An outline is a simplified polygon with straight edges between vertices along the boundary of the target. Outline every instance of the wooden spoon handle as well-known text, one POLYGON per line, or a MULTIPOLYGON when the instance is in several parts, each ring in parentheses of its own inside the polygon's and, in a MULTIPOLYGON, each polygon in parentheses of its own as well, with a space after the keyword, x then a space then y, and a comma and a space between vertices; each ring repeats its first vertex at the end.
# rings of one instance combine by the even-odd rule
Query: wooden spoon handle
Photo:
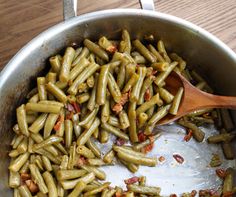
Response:
POLYGON ((236 109, 236 97, 230 96, 221 96, 209 94, 207 94, 208 99, 208 103, 204 103, 210 106, 208 107, 219 108, 223 108, 236 109))

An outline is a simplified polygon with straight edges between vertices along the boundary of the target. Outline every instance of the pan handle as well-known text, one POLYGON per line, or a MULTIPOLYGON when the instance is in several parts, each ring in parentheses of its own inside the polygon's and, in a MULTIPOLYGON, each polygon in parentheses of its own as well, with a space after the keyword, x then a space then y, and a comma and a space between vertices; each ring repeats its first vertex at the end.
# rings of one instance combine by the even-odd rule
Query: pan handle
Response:
MULTIPOLYGON (((63 0, 63 12, 64 20, 66 20, 74 17, 77 16, 77 0, 63 0)), ((154 1, 152 0, 139 0, 139 2, 141 6, 142 9, 147 10, 153 10, 154 12, 155 8, 154 5, 154 1)))

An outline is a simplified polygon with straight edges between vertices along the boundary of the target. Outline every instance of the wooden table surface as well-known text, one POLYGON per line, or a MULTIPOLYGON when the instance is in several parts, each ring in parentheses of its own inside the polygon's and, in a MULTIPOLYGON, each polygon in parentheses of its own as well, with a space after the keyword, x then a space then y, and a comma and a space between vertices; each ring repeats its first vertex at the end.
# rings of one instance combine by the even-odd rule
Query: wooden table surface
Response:
MULTIPOLYGON (((4 67, 17 51, 35 36, 49 27, 62 21, 63 20, 62 9, 62 0, 0 0, 0 70, 4 67)), ((236 52, 236 0, 155 0, 155 6, 157 11, 166 13, 180 17, 198 25, 215 35, 228 45, 232 49, 236 52)), ((78 14, 81 14, 98 10, 116 8, 141 8, 137 0, 111 0, 107 1, 101 0, 79 0, 78 5, 78 14)))

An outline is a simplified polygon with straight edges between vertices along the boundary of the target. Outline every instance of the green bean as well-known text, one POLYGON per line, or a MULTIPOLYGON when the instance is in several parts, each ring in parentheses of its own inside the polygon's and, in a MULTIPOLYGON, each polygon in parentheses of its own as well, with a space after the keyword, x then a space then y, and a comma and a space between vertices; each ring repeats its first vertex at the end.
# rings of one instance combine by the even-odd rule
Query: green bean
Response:
POLYGON ((136 120, 136 102, 130 102, 128 106, 128 117, 130 124, 129 129, 128 127, 129 133, 129 135, 131 142, 137 142, 138 140, 136 120))
POLYGON ((28 148, 28 138, 25 137, 18 146, 17 149, 17 151, 21 154, 26 152, 28 148))
POLYGON ((95 179, 95 174, 92 172, 89 173, 82 177, 77 179, 66 181, 61 181, 61 183, 62 187, 66 190, 69 189, 73 189, 79 181, 83 181, 86 185, 87 184, 91 182, 95 179))
POLYGON ((234 125, 232 119, 230 115, 229 110, 225 109, 220 109, 221 115, 222 120, 224 128, 228 131, 229 131, 233 130, 235 126, 234 125))
POLYGON ((82 126, 83 126, 89 123, 89 121, 94 120, 94 119, 96 116, 99 110, 99 107, 95 107, 93 111, 86 115, 84 119, 81 121, 80 121, 79 125, 82 126))
POLYGON ((127 113, 123 110, 119 113, 119 121, 121 125, 121 128, 124 129, 128 128, 130 125, 127 113))
POLYGON ((20 172, 20 174, 24 173, 28 173, 29 171, 29 162, 30 164, 29 160, 25 162, 25 163, 21 168, 19 172, 20 172))
POLYGON ((79 137, 77 140, 77 145, 84 145, 95 131, 98 127, 100 124, 100 120, 97 118, 96 117, 92 125, 89 129, 84 131, 79 137))
POLYGON ((50 113, 47 118, 44 126, 44 138, 45 138, 49 137, 57 120, 59 116, 59 114, 50 113))
POLYGON ((79 55, 73 60, 72 67, 73 67, 78 64, 81 60, 82 58, 86 58, 89 54, 89 52, 88 48, 84 47, 79 55))
POLYGON ((186 62, 179 56, 175 53, 171 53, 170 56, 173 61, 177 61, 178 62, 178 66, 181 72, 186 68, 186 62))
POLYGON ((96 103, 95 100, 96 102, 96 96, 97 84, 99 75, 97 74, 95 74, 95 82, 94 86, 90 95, 90 97, 88 101, 87 108, 91 111, 93 111, 95 107, 96 103))
POLYGON ((133 73, 131 77, 125 85, 122 91, 122 93, 125 93, 129 91, 137 82, 139 78, 139 75, 135 73, 133 73))
POLYGON ((32 197, 31 193, 26 185, 22 185, 19 187, 18 188, 20 196, 25 197, 32 197))
POLYGON ((18 135, 20 135, 20 131, 18 123, 17 125, 16 123, 13 127, 13 131, 18 135))
POLYGON ((222 147, 224 155, 226 159, 230 160, 234 159, 234 152, 232 144, 227 142, 223 142, 225 143, 222 143, 222 147))
POLYGON ((142 128, 144 126, 148 119, 148 115, 145 113, 143 112, 139 114, 138 117, 138 128, 142 128))
POLYGON ((31 153, 26 152, 20 155, 12 162, 8 168, 10 168, 8 169, 14 172, 18 172, 20 169, 25 163, 28 159, 30 154, 31 153))
POLYGON ((60 143, 55 143, 54 146, 64 154, 68 154, 64 146, 60 143))
POLYGON ((155 48, 153 45, 149 44, 148 47, 148 48, 151 52, 156 58, 159 62, 165 62, 165 60, 161 55, 155 48))
POLYGON ((36 114, 26 114, 26 118, 27 124, 31 124, 32 123, 36 120, 37 116, 36 114))
POLYGON ((208 113, 212 111, 212 109, 199 109, 201 110, 197 110, 186 115, 189 117, 196 116, 204 115, 202 114, 208 113))
POLYGON ((166 51, 164 44, 162 40, 159 40, 157 44, 157 47, 160 54, 162 55, 166 62, 171 63, 171 61, 166 51))
POLYGON ((105 130, 104 129, 100 130, 99 140, 101 144, 102 143, 103 144, 108 142, 109 138, 109 133, 105 130))
POLYGON ((50 57, 49 61, 53 72, 57 73, 58 75, 60 72, 61 66, 61 62, 57 54, 56 56, 50 57))
POLYGON ((104 36, 102 36, 98 41, 99 46, 106 50, 106 51, 111 52, 111 53, 116 51, 116 48, 111 41, 110 41, 104 36))
POLYGON ((42 161, 44 166, 47 171, 52 171, 52 168, 50 160, 45 156, 42 155, 42 161))
POLYGON ((125 82, 125 78, 126 64, 127 66, 126 62, 122 62, 120 67, 119 70, 118 74, 117 75, 117 84, 120 89, 121 90, 124 86, 125 82))
MULTIPOLYGON (((150 108, 149 108, 146 113, 147 113, 149 119, 150 118, 151 118, 155 110, 155 106, 154 106, 150 108)), ((149 89, 149 93, 151 98, 152 98, 154 94, 153 90, 153 86, 150 86, 149 89)), ((161 102, 160 103, 161 105, 161 102)))
POLYGON ((9 182, 8 183, 9 187, 14 188, 16 188, 20 186, 20 182, 21 182, 20 178, 20 174, 18 172, 14 172, 10 170, 9 175, 9 182))
POLYGON ((90 97, 89 93, 85 93, 78 95, 76 98, 77 102, 80 104, 84 103, 88 101, 90 97))
POLYGON ((233 177, 234 173, 232 168, 228 168, 226 171, 226 177, 224 178, 223 187, 223 195, 228 193, 231 192, 232 192, 233 188, 233 177))
POLYGON ((139 165, 151 166, 155 166, 157 163, 157 162, 156 158, 152 158, 139 155, 132 154, 131 150, 129 153, 123 151, 119 151, 117 154, 117 155, 120 159, 125 161, 129 163, 133 163, 139 165))
POLYGON ((24 136, 23 135, 19 135, 16 139, 13 145, 12 146, 13 149, 16 149, 24 138, 24 136))
POLYGON ((146 67, 139 67, 137 68, 138 72, 137 70, 139 77, 139 78, 137 82, 134 86, 131 92, 130 99, 131 102, 137 102, 139 98, 141 89, 143 84, 144 79, 146 75, 146 67))
POLYGON ((157 140, 161 135, 161 133, 158 133, 154 135, 153 136, 152 140, 148 139, 143 142, 140 143, 133 146, 133 149, 137 151, 141 150, 141 149, 150 144, 154 142, 153 141, 157 140))
POLYGON ((26 110, 37 112, 48 113, 59 113, 61 108, 61 107, 56 105, 50 104, 33 103, 32 103, 27 103, 26 106, 26 110))
POLYGON ((95 63, 95 55, 92 53, 90 53, 90 55, 88 57, 89 62, 91 63, 95 63))
POLYGON ((55 105, 60 107, 64 107, 64 104, 60 102, 49 100, 45 100, 43 101, 39 101, 39 104, 51 105, 55 105))
POLYGON ((139 40, 135 40, 134 42, 133 40, 133 44, 138 51, 139 52, 150 62, 152 62, 150 63, 156 62, 156 57, 154 56, 153 55, 139 40))
POLYGON ((88 65, 77 77, 69 88, 68 91, 68 93, 72 95, 76 95, 78 90, 78 86, 82 83, 86 81, 88 77, 89 77, 94 74, 99 67, 99 65, 94 63, 92 63, 88 65))
POLYGON ((47 185, 48 189, 48 196, 51 197, 58 197, 57 192, 57 188, 53 178, 51 174, 49 174, 51 173, 47 171, 43 173, 43 177, 47 185))
POLYGON ((46 82, 46 81, 45 77, 38 77, 37 80, 37 84, 38 90, 39 100, 47 100, 47 94, 45 86, 46 82))
POLYGON ((37 144, 34 144, 33 149, 34 151, 45 147, 51 145, 62 141, 64 139, 55 135, 52 135, 50 136, 41 142, 37 144))
POLYGON ((82 145, 80 146, 78 146, 76 150, 76 152, 80 155, 84 156, 86 158, 95 158, 95 156, 93 152, 89 149, 86 147, 82 145))
POLYGON ((87 83, 84 82, 78 85, 78 91, 79 93, 88 92, 89 87, 88 87, 87 83))
POLYGON ((88 158, 87 161, 89 165, 94 166, 101 166, 106 165, 102 159, 92 158, 88 158))
POLYGON ((131 163, 121 160, 120 160, 122 164, 124 164, 130 172, 134 173, 138 171, 139 167, 140 166, 132 163, 131 163))
POLYGON ((199 83, 195 85, 195 87, 201 90, 203 90, 206 84, 206 82, 204 81, 200 82, 199 83))
POLYGON ((93 172, 95 175, 95 177, 101 180, 105 180, 106 179, 106 175, 103 171, 98 168, 93 166, 83 165, 80 167, 88 172, 93 172))
POLYGON ((109 60, 108 54, 99 46, 93 42, 87 39, 84 40, 84 45, 92 52, 99 57, 104 60, 107 61, 109 60))
POLYGON ((208 143, 216 143, 225 142, 229 142, 235 138, 236 136, 236 132, 230 132, 232 133, 227 133, 215 135, 208 137, 208 143))
POLYGON ((192 130, 193 134, 193 136, 198 142, 202 142, 204 138, 205 134, 205 133, 194 124, 187 121, 181 120, 179 120, 178 123, 183 126, 192 130))
POLYGON ((84 197, 89 196, 91 196, 98 193, 102 192, 104 189, 109 187, 110 183, 111 182, 107 182, 98 187, 92 190, 85 193, 84 192, 84 197))
POLYGON ((133 184, 129 184, 128 183, 127 188, 129 191, 133 191, 135 193, 142 194, 153 195, 151 196, 155 195, 159 196, 161 188, 160 190, 160 187, 143 186, 133 184))
POLYGON ((89 139, 88 139, 86 143, 87 147, 93 152, 96 157, 101 158, 101 154, 100 150, 96 145, 96 144, 89 139))
POLYGON ((43 155, 47 157, 48 157, 49 160, 56 164, 60 164, 60 158, 56 157, 50 152, 49 153, 48 149, 44 150, 45 149, 38 149, 40 150, 36 150, 35 152, 41 155, 43 155))
MULTIPOLYGON (((67 170, 68 169, 69 157, 67 155, 63 155, 62 158, 59 168, 61 170, 67 170)), ((56 177, 59 179, 61 178, 56 177)), ((56 173, 58 172, 57 170, 56 173)))
POLYGON ((114 78, 110 72, 108 74, 108 88, 113 98, 116 103, 119 103, 121 98, 121 93, 119 88, 114 78))
POLYGON ((123 30, 122 33, 122 41, 121 41, 119 46, 120 46, 119 50, 121 53, 125 53, 130 54, 131 48, 131 44, 129 32, 127 30, 123 30))
POLYGON ((127 64, 130 63, 135 63, 135 62, 131 56, 129 54, 125 53, 115 52, 113 55, 111 62, 119 61, 123 61, 127 63, 127 64))
POLYGON ((115 156, 115 153, 112 149, 106 153, 103 158, 103 160, 104 162, 109 164, 112 163, 113 160, 115 156))
POLYGON ((64 92, 51 82, 49 82, 46 86, 47 91, 48 91, 60 101, 60 102, 65 103, 67 102, 67 97, 64 92))
POLYGON ((83 48, 81 47, 80 47, 76 49, 75 52, 74 56, 73 61, 81 54, 83 48))
POLYGON ((141 113, 145 112, 152 107, 157 104, 160 105, 162 104, 162 101, 159 96, 159 93, 157 93, 157 94, 153 96, 150 100, 144 103, 140 106, 138 107, 136 111, 137 115, 139 115, 141 113))
POLYGON ((86 82, 89 88, 93 88, 95 83, 95 79, 93 75, 89 77, 86 82))
POLYGON ((159 93, 161 98, 168 104, 172 102, 174 98, 174 96, 167 90, 163 88, 159 88, 159 93))
POLYGON ((84 57, 82 58, 81 58, 79 62, 74 66, 70 72, 69 76, 69 80, 73 81, 89 64, 89 61, 84 57))
POLYGON ((67 47, 67 48, 64 55, 62 60, 62 64, 59 77, 60 82, 68 82, 69 78, 70 71, 73 59, 74 59, 75 51, 72 47, 67 47))
POLYGON ((87 184, 86 185, 83 181, 79 181, 76 185, 72 192, 67 196, 70 197, 76 197, 80 196, 80 195, 83 191, 85 188, 87 184))
POLYGON ((39 169, 40 171, 44 171, 43 163, 41 157, 38 155, 36 155, 34 159, 31 160, 35 161, 31 163, 35 163, 39 169))
POLYGON ((39 97, 38 93, 36 94, 30 98, 28 102, 33 103, 37 103, 39 101, 39 97))
POLYGON ((110 118, 110 103, 109 98, 107 98, 104 105, 102 106, 101 115, 101 122, 103 123, 107 122, 110 118))
POLYGON ((156 62, 152 64, 151 63, 152 68, 153 68, 157 71, 161 71, 162 72, 168 70, 169 64, 170 63, 164 62, 156 62))
POLYGON ((17 122, 20 130, 23 135, 28 136, 29 136, 28 126, 26 118, 26 109, 24 104, 22 105, 21 106, 17 108, 16 112, 17 118, 17 122))
POLYGON ((169 113, 173 115, 177 115, 177 114, 180 104, 184 91, 183 87, 180 87, 177 92, 175 96, 174 97, 173 101, 169 110, 169 113))
MULTIPOLYGON (((44 141, 43 137, 39 134, 38 133, 36 134, 32 133, 31 136, 32 139, 37 143, 38 143, 38 144, 43 142, 44 141)), ((50 145, 45 147, 44 148, 44 149, 51 153, 53 156, 58 156, 58 152, 56 148, 50 145)))
POLYGON ((76 159, 77 159, 76 155, 77 157, 76 152, 76 144, 74 141, 73 143, 69 148, 69 158, 68 162, 67 167, 69 170, 72 169, 74 169, 74 165, 76 164, 76 159))
POLYGON ((146 64, 147 63, 145 57, 139 54, 140 55, 134 55, 133 57, 134 61, 138 64, 146 64))
MULTIPOLYGON (((130 63, 126 65, 125 70, 125 82, 127 83, 135 72, 136 70, 136 63, 130 63)), ((135 80, 135 83, 138 79, 138 78, 135 80)))
POLYGON ((10 151, 8 155, 8 156, 13 158, 19 156, 20 154, 18 150, 16 149, 14 149, 10 151))
POLYGON ((56 175, 57 179, 61 181, 62 180, 66 180, 75 179, 83 176, 88 172, 85 170, 81 169, 77 170, 79 169, 74 169, 72 170, 58 170, 56 173, 56 175))
POLYGON ((46 81, 47 83, 50 82, 54 84, 56 83, 57 78, 57 74, 53 72, 48 72, 48 74, 46 76, 46 81))
POLYGON ((140 105, 144 103, 144 96, 146 91, 152 84, 155 79, 156 78, 152 75, 148 77, 147 76, 143 83, 140 93, 139 98, 137 104, 140 105))
POLYGON ((14 188, 13 195, 15 197, 21 197, 20 193, 18 188, 14 188))
POLYGON ((134 197, 135 196, 134 193, 135 192, 127 191, 126 193, 126 197, 134 197))
POLYGON ((121 126, 118 118, 114 116, 110 116, 108 122, 106 122, 112 126, 120 128, 121 126))
POLYGON ((68 148, 71 146, 73 134, 73 128, 72 121, 70 120, 65 120, 65 147, 68 148))
POLYGON ((123 139, 127 140, 129 139, 128 135, 124 133, 119 129, 112 126, 106 123, 102 123, 101 127, 107 131, 123 139))
POLYGON ((160 120, 168 114, 168 111, 170 107, 170 105, 167 105, 163 107, 158 110, 150 119, 147 124, 147 127, 145 129, 145 134, 147 135, 151 134, 155 126, 159 120, 160 120))
POLYGON ((40 191, 45 194, 48 193, 48 189, 41 174, 40 173, 40 172, 36 165, 34 164, 29 164, 29 168, 30 168, 31 175, 33 179, 38 186, 40 191))
POLYGON ((57 81, 55 84, 58 88, 63 89, 67 88, 68 84, 67 82, 63 82, 57 81))
POLYGON ((171 63, 166 71, 164 71, 157 75, 157 76, 154 82, 155 82, 155 83, 158 87, 168 76, 171 72, 178 64, 178 62, 175 62, 175 61, 171 63))

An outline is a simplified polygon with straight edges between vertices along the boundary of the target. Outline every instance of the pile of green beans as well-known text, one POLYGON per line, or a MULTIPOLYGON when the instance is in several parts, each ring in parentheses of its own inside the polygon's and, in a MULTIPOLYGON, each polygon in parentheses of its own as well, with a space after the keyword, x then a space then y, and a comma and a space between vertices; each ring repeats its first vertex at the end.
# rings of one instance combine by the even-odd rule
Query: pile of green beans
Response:
MULTIPOLYGON (((117 162, 121 163, 133 173, 137 172, 140 165, 153 167, 157 165, 157 158, 146 156, 147 148, 161 135, 153 132, 155 125, 168 114, 176 115, 184 92, 181 86, 174 96, 166 85, 165 81, 169 74, 173 71, 183 75, 191 82, 195 81, 196 86, 208 92, 212 91, 208 84, 194 71, 190 71, 186 66, 186 62, 175 53, 168 54, 162 40, 155 42, 153 36, 146 37, 143 42, 137 39, 132 41, 127 30, 122 30, 121 40, 110 40, 103 35, 96 43, 86 38, 79 48, 67 47, 63 56, 59 55, 52 56, 49 60, 51 67, 46 75, 37 78, 37 86, 27 96, 27 103, 20 105, 16 110, 17 123, 13 127, 15 135, 11 143, 12 149, 9 154, 11 161, 9 165, 9 186, 14 189, 14 197, 48 196, 53 197, 102 196, 106 197, 119 196, 159 196, 161 191, 159 187, 146 186, 145 176, 139 179, 139 184, 133 183, 127 185, 127 192, 118 187, 110 187, 110 182, 104 182, 106 175, 99 167, 106 165, 113 165, 117 162), (117 136, 117 140, 109 151, 103 156, 96 143, 107 143, 111 135, 117 136), (143 141, 140 137, 141 134, 146 137, 143 141), (126 145, 129 141, 131 145, 126 145)), ((198 128, 199 124, 212 124, 217 119, 222 118, 225 130, 223 128, 221 134, 208 138, 208 143, 221 143, 227 159, 233 159, 233 153, 229 143, 235 136, 235 132, 229 133, 234 127, 230 121, 225 119, 226 111, 221 111, 221 116, 215 112, 215 118, 201 116, 213 111, 205 110, 201 112, 195 112, 179 120, 179 124, 191 130, 195 139, 200 142, 204 140, 204 133, 198 128)), ((228 186, 224 186, 226 191, 231 191, 228 186)), ((226 178, 224 182, 229 182, 230 178, 226 178)))

